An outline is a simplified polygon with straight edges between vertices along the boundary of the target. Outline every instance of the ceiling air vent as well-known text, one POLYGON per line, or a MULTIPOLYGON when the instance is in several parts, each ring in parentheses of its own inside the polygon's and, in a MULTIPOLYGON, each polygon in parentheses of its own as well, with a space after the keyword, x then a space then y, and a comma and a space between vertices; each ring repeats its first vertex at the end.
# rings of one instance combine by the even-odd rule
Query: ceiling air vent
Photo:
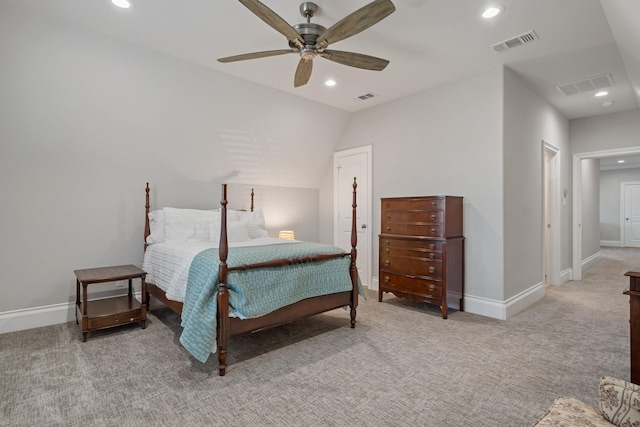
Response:
POLYGON ((372 98, 376 97, 376 95, 372 93, 367 93, 363 95, 361 95, 353 99, 355 102, 359 102, 368 100, 372 98))
POLYGON ((556 89, 565 95, 568 96, 591 91, 597 90, 614 86, 613 80, 610 74, 601 75, 578 81, 568 83, 556 86, 556 89))
POLYGON ((531 31, 499 43, 492 46, 496 52, 501 52, 533 42, 540 39, 532 29, 531 31))

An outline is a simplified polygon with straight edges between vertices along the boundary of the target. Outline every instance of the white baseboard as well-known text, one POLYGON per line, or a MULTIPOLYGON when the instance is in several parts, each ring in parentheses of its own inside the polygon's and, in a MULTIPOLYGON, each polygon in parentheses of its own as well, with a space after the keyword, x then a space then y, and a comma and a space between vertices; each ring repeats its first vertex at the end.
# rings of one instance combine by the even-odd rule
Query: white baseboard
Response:
POLYGON ((19 331, 23 330, 75 321, 75 303, 64 303, 40 307, 17 310, 0 313, 0 334, 5 333, 19 331))
POLYGON ((379 278, 377 277, 372 277, 372 282, 370 287, 369 285, 369 289, 373 291, 378 291, 379 289, 379 278))
POLYGON ((501 301, 467 295, 464 298, 465 311, 472 313, 503 320, 505 320, 544 297, 544 286, 541 282, 505 301, 501 301))
POLYGON ((560 275, 561 280, 561 284, 563 284, 568 281, 573 279, 572 278, 573 273, 571 268, 569 268, 564 270, 563 270, 560 275))
POLYGON ((611 247, 622 247, 621 243, 619 240, 617 241, 601 240, 600 242, 600 246, 611 247))
MULTIPOLYGON (((0 334, 65 323, 75 321, 75 302, 70 302, 51 305, 4 312, 0 313, 0 334)), ((140 291, 133 294, 140 302, 140 291)))
POLYGON ((581 264, 582 270, 583 272, 589 268, 597 262, 601 256, 601 252, 599 250, 598 252, 583 260, 582 260, 581 264))

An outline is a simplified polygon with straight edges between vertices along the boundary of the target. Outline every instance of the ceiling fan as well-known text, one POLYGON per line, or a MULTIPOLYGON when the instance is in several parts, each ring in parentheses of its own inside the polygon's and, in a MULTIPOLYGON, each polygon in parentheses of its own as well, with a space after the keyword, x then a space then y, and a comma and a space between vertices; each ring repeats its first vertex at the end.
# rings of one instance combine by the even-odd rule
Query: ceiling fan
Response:
POLYGON ((266 23, 286 37, 289 45, 289 49, 276 50, 257 52, 219 58, 219 62, 225 63, 295 53, 299 54, 301 59, 298 64, 294 79, 294 88, 307 84, 311 75, 313 64, 313 59, 317 56, 345 65, 368 70, 381 71, 388 65, 389 61, 384 59, 358 53, 333 50, 326 49, 329 45, 353 36, 377 23, 395 11, 395 7, 390 0, 376 0, 350 14, 327 29, 310 21, 319 8, 316 4, 311 2, 303 2, 300 6, 300 12, 307 22, 291 26, 282 18, 258 0, 238 0, 247 8, 266 23))

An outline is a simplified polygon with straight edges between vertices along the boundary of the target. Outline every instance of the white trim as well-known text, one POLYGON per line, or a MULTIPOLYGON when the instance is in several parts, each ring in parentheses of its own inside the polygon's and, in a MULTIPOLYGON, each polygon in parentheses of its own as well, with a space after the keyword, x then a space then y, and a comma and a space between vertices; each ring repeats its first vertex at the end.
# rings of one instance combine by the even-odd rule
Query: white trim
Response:
POLYGON ((567 268, 561 272, 561 283, 559 284, 563 284, 568 281, 572 280, 572 270, 571 268, 567 268))
POLYGON ((374 291, 378 291, 379 289, 379 277, 377 276, 373 276, 371 281, 371 285, 369 287, 370 290, 374 291))
POLYGON ((503 320, 507 319, 541 299, 545 296, 545 291, 543 283, 541 282, 505 301, 501 301, 467 295, 464 298, 465 311, 484 316, 503 320))
POLYGON ((626 182, 620 182, 620 212, 620 247, 625 247, 626 243, 626 222, 625 218, 626 210, 626 186, 630 185, 635 186, 640 185, 640 181, 630 181, 626 182))
MULTIPOLYGON (((45 306, 15 310, 0 313, 0 334, 25 330, 35 328, 48 326, 70 322, 75 322, 75 312, 76 302, 63 303, 45 306)), ((134 292, 134 296, 139 302, 141 299, 141 292, 134 292)), ((96 298, 97 299, 111 298, 110 297, 96 298)))
MULTIPOLYGON (((561 237, 561 210, 562 198, 560 173, 561 167, 561 156, 560 149, 542 139, 542 153, 543 171, 546 166, 545 157, 545 152, 553 153, 549 163, 549 177, 552 182, 551 190, 548 199, 552 199, 550 217, 551 232, 549 237, 550 261, 549 269, 550 277, 546 278, 549 284, 557 284, 561 283, 560 272, 560 267, 561 247, 560 243, 561 237)), ((542 206, 543 212, 543 242, 546 238, 545 209, 545 201, 542 206)), ((543 172, 543 196, 546 189, 545 175, 543 172)), ((545 272, 545 257, 543 253, 543 277, 545 272)), ((545 245, 543 243, 543 252, 545 245)))
POLYGON ((340 232, 339 227, 338 209, 339 203, 338 197, 339 193, 336 164, 338 158, 351 155, 367 153, 367 192, 366 196, 367 204, 367 211, 366 215, 368 239, 369 245, 367 252, 367 263, 369 271, 364 279, 364 283, 368 285, 372 278, 372 262, 373 234, 372 219, 373 221, 372 208, 373 199, 372 195, 373 179, 372 169, 373 165, 372 158, 372 145, 368 145, 339 151, 333 153, 333 163, 334 175, 333 173, 334 188, 333 192, 334 196, 333 222, 334 232, 334 244, 338 244, 339 240, 338 233, 340 232))
POLYGON ((626 148, 596 151, 592 152, 576 153, 573 154, 572 178, 573 184, 573 198, 572 208, 573 212, 572 237, 572 270, 573 280, 581 280, 582 275, 581 264, 582 250, 581 245, 582 241, 581 224, 582 217, 581 206, 581 190, 582 186, 581 179, 581 160, 585 159, 596 158, 611 157, 634 154, 640 154, 640 146, 626 148))
POLYGON ((601 240, 600 242, 600 246, 611 247, 622 247, 621 242, 622 241, 615 241, 601 240))
POLYGON ((0 313, 0 334, 5 333, 19 331, 23 330, 75 321, 75 302, 70 302, 46 306, 24 309, 9 311, 0 313))
POLYGON ((601 256, 601 252, 599 251, 585 259, 581 262, 581 271, 585 271, 592 266, 599 260, 601 256))

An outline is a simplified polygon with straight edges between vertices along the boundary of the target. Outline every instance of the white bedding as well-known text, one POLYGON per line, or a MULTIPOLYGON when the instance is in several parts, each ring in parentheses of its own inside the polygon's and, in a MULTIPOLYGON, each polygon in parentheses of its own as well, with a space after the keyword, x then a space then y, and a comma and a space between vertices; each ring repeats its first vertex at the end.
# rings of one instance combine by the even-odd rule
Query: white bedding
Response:
MULTIPOLYGON (((146 280, 165 291, 167 298, 175 301, 184 302, 185 295, 190 266, 195 256, 200 252, 207 249, 219 247, 217 242, 209 242, 191 241, 187 242, 167 241, 149 245, 144 255, 143 270, 147 273, 146 280)), ((270 244, 286 244, 292 242, 270 237, 263 237, 240 242, 230 242, 228 247, 256 246, 270 244)))

